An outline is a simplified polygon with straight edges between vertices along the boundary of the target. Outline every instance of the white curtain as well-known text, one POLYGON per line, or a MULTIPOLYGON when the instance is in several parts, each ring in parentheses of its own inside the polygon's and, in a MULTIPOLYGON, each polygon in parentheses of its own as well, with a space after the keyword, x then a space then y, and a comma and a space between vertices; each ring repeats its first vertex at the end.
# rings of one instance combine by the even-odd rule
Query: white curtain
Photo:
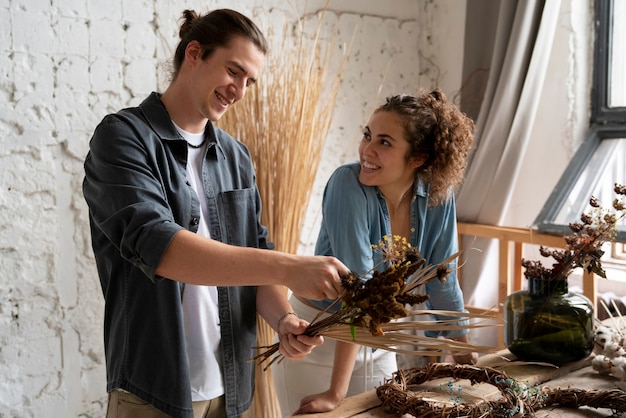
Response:
MULTIPOLYGON (((474 7, 499 8, 494 40, 476 43, 476 45, 494 45, 488 66, 488 76, 476 122, 476 149, 467 170, 465 181, 457 196, 458 221, 499 225, 505 216, 519 172, 537 110, 551 51, 560 8, 560 0, 480 1, 468 0, 468 9, 474 7)), ((463 248, 478 247, 483 252, 471 251, 471 261, 464 266, 462 282, 467 304, 473 306, 492 307, 497 305, 497 259, 492 263, 485 262, 496 255, 489 240, 463 242, 463 248), (484 266, 496 263, 494 271, 486 271, 484 266)), ((480 29, 482 25, 493 25, 494 22, 473 22, 467 21, 468 30, 480 29)), ((472 16, 489 16, 493 9, 482 12, 472 8, 472 16)), ((475 72, 477 68, 465 68, 467 74, 475 72)), ((466 46, 465 55, 473 54, 466 46)))

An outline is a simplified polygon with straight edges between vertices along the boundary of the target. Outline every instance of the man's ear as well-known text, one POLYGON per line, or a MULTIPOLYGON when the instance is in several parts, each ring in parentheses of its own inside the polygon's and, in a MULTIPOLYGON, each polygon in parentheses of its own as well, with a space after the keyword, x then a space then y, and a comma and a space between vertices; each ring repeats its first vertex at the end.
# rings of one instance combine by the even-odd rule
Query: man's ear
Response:
POLYGON ((194 40, 189 42, 185 49, 185 58, 193 65, 198 62, 201 58, 202 54, 202 48, 200 44, 197 40, 194 40))

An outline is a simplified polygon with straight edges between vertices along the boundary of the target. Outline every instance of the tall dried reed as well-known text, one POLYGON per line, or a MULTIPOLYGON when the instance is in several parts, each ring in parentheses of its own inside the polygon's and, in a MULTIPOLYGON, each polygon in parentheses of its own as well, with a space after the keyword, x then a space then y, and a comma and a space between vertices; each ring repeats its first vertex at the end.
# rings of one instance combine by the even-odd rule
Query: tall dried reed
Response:
MULTIPOLYGON (((236 137, 248 146, 256 169, 258 187, 263 201, 262 222, 268 229, 270 237, 278 250, 295 253, 298 247, 302 226, 325 141, 328 133, 346 59, 346 49, 335 73, 328 74, 333 51, 333 41, 320 41, 322 10, 314 37, 307 36, 299 24, 292 35, 289 24, 285 25, 279 47, 271 49, 265 60, 266 64, 256 84, 248 90, 245 97, 220 119, 219 126, 236 137)), ((255 401, 256 416, 263 417, 280 416, 271 374, 264 372, 257 365, 255 401)), ((271 344, 275 336, 272 328, 259 316, 258 335, 258 347, 271 344)))

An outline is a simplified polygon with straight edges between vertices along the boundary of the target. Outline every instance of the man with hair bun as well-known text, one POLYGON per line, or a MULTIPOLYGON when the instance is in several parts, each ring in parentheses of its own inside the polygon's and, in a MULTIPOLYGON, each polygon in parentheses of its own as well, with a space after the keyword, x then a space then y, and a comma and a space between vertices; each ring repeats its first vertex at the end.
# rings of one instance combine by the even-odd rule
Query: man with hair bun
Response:
POLYGON ((179 44, 174 54, 172 81, 163 94, 153 92, 139 105, 106 116, 95 130, 84 165, 83 193, 88 205, 93 249, 105 302, 104 338, 109 399, 107 418, 178 417, 253 417, 254 363, 247 361, 254 356, 257 311, 276 330, 280 339, 280 351, 286 358, 301 359, 324 339, 301 335, 309 323, 295 316, 284 287, 305 298, 319 299, 336 298, 342 290, 340 277, 349 270, 333 256, 298 256, 271 250, 266 228, 260 223, 261 203, 252 162, 247 147, 213 124, 256 82, 268 47, 264 36, 250 19, 233 10, 221 9, 201 16, 189 9, 183 12, 179 44))

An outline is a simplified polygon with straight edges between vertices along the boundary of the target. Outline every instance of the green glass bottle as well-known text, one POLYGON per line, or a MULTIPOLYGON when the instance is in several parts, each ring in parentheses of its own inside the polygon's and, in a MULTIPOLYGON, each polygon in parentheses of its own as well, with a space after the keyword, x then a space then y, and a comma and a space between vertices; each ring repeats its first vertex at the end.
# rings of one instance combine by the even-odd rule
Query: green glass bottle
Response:
POLYGON ((505 323, 504 342, 508 349, 521 361, 536 362, 545 362, 560 365, 586 358, 592 352, 594 341, 594 315, 593 306, 589 299, 580 294, 569 292, 567 280, 551 280, 540 278, 529 278, 528 289, 515 292, 506 297, 504 304, 504 317, 505 323))

